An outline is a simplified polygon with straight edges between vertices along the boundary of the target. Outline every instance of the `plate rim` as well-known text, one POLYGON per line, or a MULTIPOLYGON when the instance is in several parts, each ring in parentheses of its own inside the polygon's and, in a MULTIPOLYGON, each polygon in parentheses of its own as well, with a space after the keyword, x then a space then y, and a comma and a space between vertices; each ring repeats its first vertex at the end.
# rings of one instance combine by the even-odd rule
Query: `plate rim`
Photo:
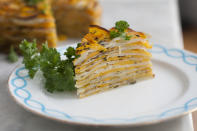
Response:
MULTIPOLYGON (((132 127, 145 125, 149 125, 159 123, 170 120, 180 117, 195 111, 197 110, 197 106, 191 109, 185 110, 183 112, 173 115, 172 115, 162 118, 152 120, 137 122, 119 123, 95 123, 87 122, 77 121, 73 121, 65 119, 60 119, 57 117, 52 116, 39 112, 32 108, 27 106, 18 100, 17 99, 14 95, 11 90, 10 84, 9 84, 11 80, 12 75, 21 64, 19 64, 14 68, 10 74, 7 82, 7 86, 9 91, 9 93, 14 100, 15 100, 17 104, 23 107, 27 111, 42 117, 57 121, 68 124, 76 125, 93 126, 113 127, 128 127, 126 126, 132 127)), ((181 51, 184 53, 186 52, 191 54, 195 56, 197 58, 196 54, 189 51, 175 48, 171 48, 169 49, 173 49, 181 51)), ((154 45, 159 46, 165 49, 165 50, 169 50, 167 48, 162 45, 156 44, 154 45)), ((69 45, 65 46, 67 47, 59 47, 59 49, 68 47, 69 45)), ((196 72, 197 70, 197 63, 196 65, 196 72)), ((189 101, 192 99, 194 99, 194 97, 189 100, 186 100, 189 101)), ((156 113, 155 115, 157 115, 156 113)))

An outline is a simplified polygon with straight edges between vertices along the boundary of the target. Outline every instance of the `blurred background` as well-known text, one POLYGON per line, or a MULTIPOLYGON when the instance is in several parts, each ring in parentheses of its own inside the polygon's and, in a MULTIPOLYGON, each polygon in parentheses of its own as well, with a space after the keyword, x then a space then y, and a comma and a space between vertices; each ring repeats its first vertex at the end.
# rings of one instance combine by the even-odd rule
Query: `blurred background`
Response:
POLYGON ((179 0, 180 12, 182 23, 183 35, 184 39, 184 43, 185 49, 195 52, 197 52, 197 0, 179 0))
MULTIPOLYGON (((197 0, 179 0, 180 12, 182 24, 183 35, 184 41, 184 45, 185 49, 192 51, 197 53, 197 0)), ((197 112, 195 112, 194 114, 193 112, 193 117, 194 121, 193 122, 195 130, 197 130, 197 112)))

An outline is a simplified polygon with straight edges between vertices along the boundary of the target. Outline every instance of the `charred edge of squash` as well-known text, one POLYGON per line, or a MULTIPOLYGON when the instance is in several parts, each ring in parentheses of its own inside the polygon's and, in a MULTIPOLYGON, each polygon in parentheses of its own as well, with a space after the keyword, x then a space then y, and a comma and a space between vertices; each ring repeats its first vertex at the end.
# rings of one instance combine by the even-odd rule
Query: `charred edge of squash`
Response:
POLYGON ((110 31, 100 26, 96 25, 89 25, 90 29, 92 27, 98 28, 105 31, 109 33, 110 31))

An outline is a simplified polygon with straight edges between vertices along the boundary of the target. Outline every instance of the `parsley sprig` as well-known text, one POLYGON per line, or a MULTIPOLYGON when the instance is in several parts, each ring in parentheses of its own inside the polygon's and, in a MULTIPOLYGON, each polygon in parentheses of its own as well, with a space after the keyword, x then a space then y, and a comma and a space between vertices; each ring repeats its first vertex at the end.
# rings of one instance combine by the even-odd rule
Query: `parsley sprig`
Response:
POLYGON ((50 48, 46 45, 48 44, 43 44, 40 52, 37 48, 37 46, 36 41, 30 42, 29 42, 25 40, 20 44, 20 49, 24 57, 23 62, 25 66, 25 67, 29 72, 29 74, 30 78, 34 78, 35 75, 37 71, 41 70, 45 79, 45 87, 49 92, 60 91, 72 91, 76 89, 75 86, 75 81, 74 77, 75 73, 74 70, 74 66, 72 62, 75 58, 76 54, 75 53, 75 49, 71 47, 69 47, 65 53, 68 59, 64 60, 61 59, 60 54, 55 48, 50 48))
POLYGON ((15 51, 13 46, 11 46, 10 49, 9 55, 8 56, 8 60, 13 63, 18 61, 18 55, 15 51))
POLYGON ((115 30, 110 31, 110 38, 113 39, 117 37, 120 37, 126 40, 131 40, 129 39, 133 36, 128 36, 125 32, 125 30, 129 28, 130 25, 125 21, 119 21, 115 23, 115 30))

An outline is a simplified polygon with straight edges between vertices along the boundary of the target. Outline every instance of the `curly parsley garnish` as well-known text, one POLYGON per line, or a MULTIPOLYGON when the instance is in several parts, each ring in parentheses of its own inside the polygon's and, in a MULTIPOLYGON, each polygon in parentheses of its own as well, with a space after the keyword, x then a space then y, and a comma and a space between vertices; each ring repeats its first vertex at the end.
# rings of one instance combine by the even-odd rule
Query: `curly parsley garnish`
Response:
POLYGON ((77 56, 75 54, 75 49, 71 47, 69 47, 65 53, 68 59, 64 60, 61 59, 60 54, 55 48, 50 48, 46 45, 48 44, 43 44, 42 47, 41 51, 38 50, 36 46, 37 46, 36 41, 32 42, 29 42, 25 40, 20 44, 20 49, 24 57, 23 62, 25 66, 25 67, 29 72, 29 74, 30 78, 34 78, 35 75, 38 70, 42 71, 44 77, 46 81, 45 82, 45 87, 49 92, 60 91, 72 91, 76 89, 75 86, 75 81, 74 77, 75 73, 74 70, 74 66, 72 62, 77 56))
POLYGON ((120 37, 126 40, 131 40, 129 39, 133 36, 128 36, 125 32, 125 30, 129 28, 130 25, 125 21, 119 21, 115 23, 115 30, 110 31, 110 38, 112 39, 118 37, 120 37))

